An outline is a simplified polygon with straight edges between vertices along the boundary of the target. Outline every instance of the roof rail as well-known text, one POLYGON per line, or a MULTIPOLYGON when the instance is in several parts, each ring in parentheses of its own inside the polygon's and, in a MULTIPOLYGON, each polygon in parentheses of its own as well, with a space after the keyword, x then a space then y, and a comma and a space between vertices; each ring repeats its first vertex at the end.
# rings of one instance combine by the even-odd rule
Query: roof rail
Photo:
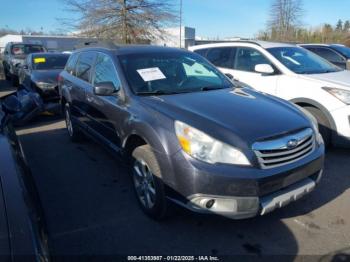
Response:
POLYGON ((234 43, 236 42, 241 43, 245 43, 254 44, 258 46, 261 46, 261 44, 256 41, 252 40, 235 40, 231 41, 227 41, 229 42, 233 42, 234 43))
POLYGON ((109 41, 91 40, 93 41, 89 41, 83 42, 75 46, 75 49, 88 48, 98 47, 110 49, 116 49, 119 47, 113 42, 109 41))
POLYGON ((198 45, 202 42, 206 44, 224 43, 248 43, 256 45, 261 46, 257 41, 245 39, 239 39, 235 40, 196 40, 196 45, 198 45))

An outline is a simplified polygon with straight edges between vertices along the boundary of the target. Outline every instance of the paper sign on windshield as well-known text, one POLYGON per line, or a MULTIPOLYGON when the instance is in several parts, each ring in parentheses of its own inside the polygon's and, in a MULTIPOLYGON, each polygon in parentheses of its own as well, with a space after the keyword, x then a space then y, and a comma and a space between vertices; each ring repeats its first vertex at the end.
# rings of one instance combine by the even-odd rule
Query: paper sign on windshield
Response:
POLYGON ((154 68, 141 69, 137 70, 137 71, 142 78, 145 82, 153 81, 157 80, 166 79, 165 75, 162 72, 158 67, 154 67, 154 68))
POLYGON ((46 58, 34 58, 34 62, 35 64, 40 63, 45 63, 46 62, 46 58))

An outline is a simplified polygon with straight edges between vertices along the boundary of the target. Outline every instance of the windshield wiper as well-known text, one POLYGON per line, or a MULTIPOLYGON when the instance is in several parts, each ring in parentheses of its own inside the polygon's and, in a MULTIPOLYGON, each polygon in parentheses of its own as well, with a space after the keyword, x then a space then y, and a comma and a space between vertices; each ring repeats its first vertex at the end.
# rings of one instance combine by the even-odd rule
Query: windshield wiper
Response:
POLYGON ((226 89, 226 87, 220 87, 206 86, 208 87, 203 87, 202 86, 201 91, 209 91, 213 90, 226 89))
POLYGON ((161 90, 156 90, 154 91, 150 91, 140 92, 136 92, 136 95, 144 96, 151 95, 166 95, 173 94, 177 94, 180 92, 168 92, 161 90))

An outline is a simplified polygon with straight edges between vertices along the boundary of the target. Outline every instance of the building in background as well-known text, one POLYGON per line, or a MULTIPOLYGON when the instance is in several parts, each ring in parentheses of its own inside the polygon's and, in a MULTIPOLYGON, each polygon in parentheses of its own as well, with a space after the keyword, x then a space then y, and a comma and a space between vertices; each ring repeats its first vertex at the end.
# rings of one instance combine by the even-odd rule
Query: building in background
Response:
POLYGON ((195 28, 185 26, 181 28, 181 41, 180 38, 180 27, 168 28, 164 29, 165 33, 164 35, 159 36, 150 44, 162 46, 175 47, 179 48, 181 43, 181 48, 187 48, 191 46, 198 45, 214 43, 229 42, 241 40, 249 40, 240 37, 212 38, 196 36, 196 32, 195 28))
POLYGON ((76 46, 83 44, 81 43, 92 41, 92 39, 90 38, 71 36, 56 36, 34 35, 14 35, 8 34, 0 38, 0 54, 3 53, 5 47, 8 42, 19 42, 35 44, 41 44, 46 47, 47 51, 53 52, 58 51, 56 52, 70 51, 74 50, 76 46))
POLYGON ((181 28, 181 41, 180 38, 180 27, 171 28, 167 28, 164 30, 165 34, 161 36, 159 36, 156 40, 152 41, 152 44, 162 46, 176 47, 180 48, 180 41, 181 43, 181 48, 187 48, 191 46, 195 45, 195 36, 196 38, 195 28, 187 27, 185 26, 181 28))

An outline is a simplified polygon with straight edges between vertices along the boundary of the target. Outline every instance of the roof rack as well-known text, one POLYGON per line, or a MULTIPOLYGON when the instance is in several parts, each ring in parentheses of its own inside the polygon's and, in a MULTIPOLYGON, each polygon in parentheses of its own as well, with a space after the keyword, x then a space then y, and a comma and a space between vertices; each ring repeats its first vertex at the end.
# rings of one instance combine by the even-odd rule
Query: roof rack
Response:
POLYGON ((93 41, 89 41, 83 42, 75 46, 75 49, 88 48, 98 47, 103 48, 112 49, 116 49, 119 47, 113 42, 109 41, 91 40, 93 41))
POLYGON ((236 43, 234 42, 245 43, 254 44, 260 46, 262 45, 256 41, 252 40, 247 40, 243 39, 241 40, 235 40, 229 41, 227 42, 231 42, 236 43))

